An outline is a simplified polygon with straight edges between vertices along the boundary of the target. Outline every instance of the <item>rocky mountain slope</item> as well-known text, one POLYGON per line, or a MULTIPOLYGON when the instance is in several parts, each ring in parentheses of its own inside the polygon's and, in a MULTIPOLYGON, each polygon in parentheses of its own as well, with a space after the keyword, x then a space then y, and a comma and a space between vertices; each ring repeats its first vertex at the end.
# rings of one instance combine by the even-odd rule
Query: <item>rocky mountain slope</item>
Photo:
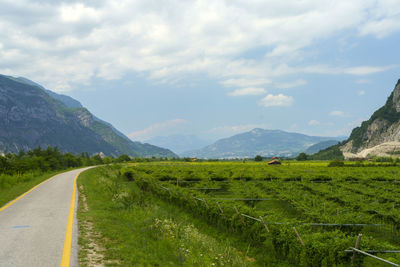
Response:
POLYGON ((400 154, 400 79, 391 94, 388 98, 384 106, 374 112, 369 120, 362 122, 361 126, 354 129, 353 130, 348 140, 340 148, 345 157, 365 157, 369 155, 390 156, 400 154))
POLYGON ((297 133, 293 133, 277 130, 267 130, 256 128, 251 131, 220 140, 211 145, 205 147, 201 149, 184 153, 186 156, 202 158, 232 158, 255 157, 256 155, 269 156, 292 157, 307 150, 311 146, 320 142, 335 139, 331 137, 326 137, 310 136, 297 133))
POLYGON ((16 152, 21 149, 28 150, 37 147, 57 146, 61 150, 76 153, 84 152, 97 153, 102 152, 107 155, 117 156, 121 154, 127 154, 134 157, 141 156, 177 157, 172 151, 151 145, 131 141, 109 124, 95 117, 77 101, 70 97, 54 93, 27 79, 0 75, 0 151, 7 152, 16 152))

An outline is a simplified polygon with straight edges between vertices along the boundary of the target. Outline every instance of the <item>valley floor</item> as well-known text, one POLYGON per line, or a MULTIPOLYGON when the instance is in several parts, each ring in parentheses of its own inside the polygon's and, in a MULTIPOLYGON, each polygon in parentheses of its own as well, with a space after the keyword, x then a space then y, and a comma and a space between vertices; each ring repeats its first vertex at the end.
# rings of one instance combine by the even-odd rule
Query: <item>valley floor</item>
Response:
POLYGON ((252 246, 251 242, 245 242, 222 227, 209 225, 200 217, 196 217, 170 203, 163 201, 152 195, 141 191, 135 184, 123 182, 118 179, 118 169, 107 167, 103 167, 87 171, 82 174, 78 181, 80 200, 78 212, 79 228, 79 241, 80 249, 79 258, 81 266, 115 266, 119 265, 126 266, 136 265, 141 266, 260 266, 259 251, 252 246))
MULTIPOLYGON (((169 162, 154 162, 103 166, 84 172, 78 180, 80 197, 78 215, 79 227, 80 261, 83 266, 103 265, 110 266, 123 265, 178 266, 349 266, 353 260, 355 266, 386 266, 377 260, 359 255, 352 260, 352 254, 344 251, 354 246, 358 235, 363 234, 360 248, 365 251, 400 251, 399 233, 400 229, 399 204, 397 197, 400 192, 398 188, 400 171, 395 164, 358 164, 347 162, 343 167, 328 167, 328 162, 286 162, 281 166, 269 166, 265 163, 237 162, 197 163, 169 162)), ((400 263, 399 253, 374 253, 378 256, 398 264, 400 263)))

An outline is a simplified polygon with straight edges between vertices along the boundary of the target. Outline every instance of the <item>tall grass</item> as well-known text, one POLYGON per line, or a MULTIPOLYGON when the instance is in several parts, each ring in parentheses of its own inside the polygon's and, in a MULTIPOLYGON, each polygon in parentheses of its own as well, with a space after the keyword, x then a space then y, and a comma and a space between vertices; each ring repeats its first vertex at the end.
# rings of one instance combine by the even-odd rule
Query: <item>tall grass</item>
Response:
POLYGON ((106 249, 102 252, 105 256, 104 260, 106 265, 137 266, 258 266, 260 265, 249 244, 241 243, 233 236, 226 234, 198 219, 194 218, 173 205, 162 201, 153 196, 150 192, 144 192, 138 188, 134 182, 130 182, 120 174, 117 167, 107 167, 95 168, 85 172, 79 177, 78 182, 80 193, 80 202, 78 214, 80 237, 80 261, 82 265, 90 265, 87 258, 93 241, 106 249), (85 196, 88 204, 88 211, 83 206, 83 196, 85 196), (94 231, 90 237, 95 240, 89 240, 86 234, 87 231, 94 231), (93 229, 89 229, 85 226, 88 221, 93 224, 93 229))
POLYGON ((38 170, 34 170, 36 171, 31 171, 20 174, 9 175, 7 174, 0 174, 0 207, 4 205, 30 189, 36 185, 58 173, 61 171, 56 171, 44 173, 38 170))

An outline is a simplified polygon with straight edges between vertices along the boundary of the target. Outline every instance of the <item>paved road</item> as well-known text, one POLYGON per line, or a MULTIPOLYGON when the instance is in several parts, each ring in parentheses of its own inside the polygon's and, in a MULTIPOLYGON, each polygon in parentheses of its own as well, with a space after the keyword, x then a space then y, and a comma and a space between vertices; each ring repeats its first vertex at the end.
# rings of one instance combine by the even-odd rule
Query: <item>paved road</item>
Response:
MULTIPOLYGON (((4 210, 0 212, 0 266, 41 266, 60 266, 64 245, 67 224, 71 203, 73 188, 73 182, 76 175, 88 168, 84 168, 63 173, 44 183, 4 210)), ((76 220, 74 217, 73 235, 72 239, 71 262, 70 266, 77 266, 77 233, 76 220)), ((74 202, 77 203, 77 194, 74 202)), ((77 204, 75 206, 75 217, 77 204)))

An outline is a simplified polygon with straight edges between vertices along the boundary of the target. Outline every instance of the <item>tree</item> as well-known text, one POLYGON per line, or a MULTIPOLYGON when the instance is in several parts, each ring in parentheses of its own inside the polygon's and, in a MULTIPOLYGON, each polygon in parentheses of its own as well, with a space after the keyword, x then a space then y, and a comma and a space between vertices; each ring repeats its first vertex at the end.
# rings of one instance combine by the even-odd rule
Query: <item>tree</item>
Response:
POLYGON ((261 155, 255 155, 257 156, 253 159, 256 161, 262 161, 262 159, 263 159, 261 155))
POLYGON ((94 155, 91 159, 92 163, 96 165, 104 164, 103 163, 103 161, 99 154, 94 155))
POLYGON ((300 161, 304 161, 308 159, 308 157, 306 153, 303 152, 299 154, 296 158, 296 160, 300 161))
POLYGON ((118 162, 126 162, 131 161, 131 159, 129 155, 123 154, 119 156, 116 160, 118 162))

